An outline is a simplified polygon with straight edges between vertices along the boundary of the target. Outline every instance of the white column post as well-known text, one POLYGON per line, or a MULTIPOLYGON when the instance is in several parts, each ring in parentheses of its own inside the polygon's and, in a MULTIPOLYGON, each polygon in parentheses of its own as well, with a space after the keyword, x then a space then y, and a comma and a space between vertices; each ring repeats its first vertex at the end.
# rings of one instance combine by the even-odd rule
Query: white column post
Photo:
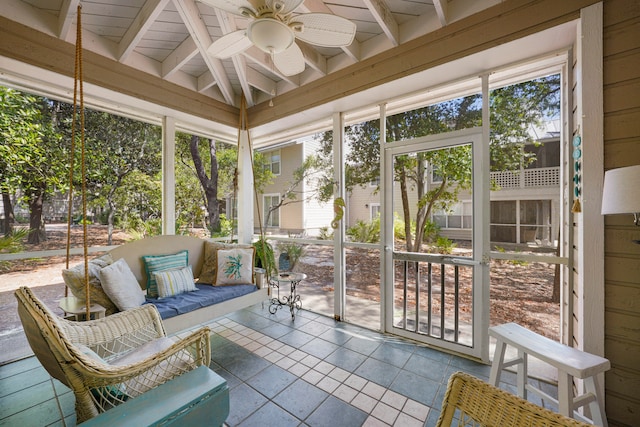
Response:
MULTIPOLYGON (((338 320, 344 320, 346 300, 346 283, 344 242, 345 232, 345 218, 338 222, 338 226, 334 231, 334 317, 338 320)), ((336 183, 336 187, 334 191, 334 200, 341 197, 345 200, 344 169, 344 157, 343 153, 344 131, 344 117, 342 113, 334 113, 333 118, 333 150, 334 180, 336 183)))
POLYGON ((473 152, 474 169, 479 171, 478 175, 474 172, 473 194, 474 202, 473 219, 473 250, 475 259, 480 254, 480 264, 474 267, 474 343, 478 343, 480 347, 480 357, 484 362, 489 362, 489 339, 487 332, 490 325, 490 228, 489 220, 490 216, 490 115, 489 92, 489 74, 480 75, 482 90, 482 149, 473 152), (475 297, 476 288, 479 299, 475 297))
POLYGON ((393 214, 389 215, 393 208, 392 207, 391 189, 393 184, 387 180, 386 169, 393 166, 387 164, 385 150, 386 140, 386 103, 379 104, 380 122, 380 148, 379 152, 380 170, 379 174, 380 190, 379 188, 381 234, 380 239, 380 305, 380 327, 382 331, 387 331, 391 329, 391 325, 387 325, 386 319, 389 318, 392 322, 392 308, 389 312, 389 316, 387 316, 387 301, 393 301, 393 263, 392 256, 394 232, 393 229, 393 214))
POLYGON ((162 126, 162 235, 174 235, 176 222, 175 213, 175 118, 164 116, 162 126))
MULTIPOLYGON (((578 225, 574 245, 578 248, 576 264, 577 276, 573 284, 578 296, 572 315, 577 321, 577 326, 573 331, 578 349, 604 357, 605 343, 604 226, 604 217, 600 214, 601 208, 604 173, 603 51, 603 2, 599 2, 581 10, 577 41, 577 62, 578 66, 576 86, 577 96, 576 114, 578 121, 577 135, 581 136, 582 163, 581 212, 574 214, 574 222, 578 225)), ((600 373, 598 379, 600 396, 604 396, 604 374, 600 373)), ((576 381, 578 390, 584 390, 584 385, 576 381)))
POLYGON ((252 242, 254 231, 254 202, 254 188, 252 164, 252 158, 253 154, 250 146, 248 130, 240 130, 238 145, 238 190, 237 194, 238 212, 238 243, 248 244, 252 242))

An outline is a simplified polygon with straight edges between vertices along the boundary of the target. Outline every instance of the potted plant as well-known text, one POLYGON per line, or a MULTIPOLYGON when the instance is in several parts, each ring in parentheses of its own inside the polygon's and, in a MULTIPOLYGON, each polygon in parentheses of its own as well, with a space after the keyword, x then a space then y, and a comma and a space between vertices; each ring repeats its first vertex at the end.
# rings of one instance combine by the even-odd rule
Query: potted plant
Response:
POLYGON ((270 277, 276 274, 276 265, 274 252, 273 248, 271 244, 267 242, 265 238, 261 237, 260 239, 253 243, 256 251, 255 254, 255 267, 266 269, 267 277, 270 277))
POLYGON ((277 246, 279 253, 280 251, 279 260, 279 271, 292 271, 299 260, 305 253, 305 249, 303 245, 292 242, 279 242, 277 246))

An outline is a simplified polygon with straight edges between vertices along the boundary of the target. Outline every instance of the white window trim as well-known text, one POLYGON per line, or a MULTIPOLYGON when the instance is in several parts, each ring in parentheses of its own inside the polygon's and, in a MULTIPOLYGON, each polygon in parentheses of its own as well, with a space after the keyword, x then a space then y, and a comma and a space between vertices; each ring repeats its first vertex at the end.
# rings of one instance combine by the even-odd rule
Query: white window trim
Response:
POLYGON ((264 154, 268 157, 269 170, 270 169, 273 174, 273 166, 274 162, 279 164, 278 173, 274 173, 275 176, 280 176, 282 173, 282 156, 280 148, 275 150, 269 151, 264 154), (273 161, 274 156, 275 156, 277 155, 279 159, 277 162, 273 161))
MULTIPOLYGON (((277 197, 279 203, 280 199, 280 194, 278 193, 266 193, 268 194, 263 194, 262 205, 263 203, 263 211, 262 216, 263 214, 265 222, 264 225, 265 227, 274 228, 279 228, 280 226, 280 216, 278 211, 276 211, 278 215, 278 225, 274 225, 268 224, 266 222, 266 214, 267 216, 266 208, 267 204, 266 202, 266 198, 270 198, 277 197)), ((273 213, 270 218, 272 222, 273 218, 273 213)))
POLYGON ((370 221, 373 221, 375 218, 373 211, 375 210, 373 209, 377 207, 377 209, 378 213, 381 214, 381 207, 380 203, 370 203, 369 206, 369 215, 370 221))

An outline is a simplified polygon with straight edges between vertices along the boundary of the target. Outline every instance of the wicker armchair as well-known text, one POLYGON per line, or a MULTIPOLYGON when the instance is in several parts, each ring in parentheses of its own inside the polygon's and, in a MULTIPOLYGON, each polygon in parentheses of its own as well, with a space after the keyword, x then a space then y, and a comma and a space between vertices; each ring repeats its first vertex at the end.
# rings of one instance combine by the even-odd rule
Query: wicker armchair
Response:
POLYGON ((441 409, 441 413, 436 425, 437 427, 454 425, 458 426, 533 427, 588 427, 589 425, 543 408, 527 401, 517 396, 497 388, 490 384, 465 373, 457 372, 450 377, 441 409))
POLYGON ((76 400, 77 423, 82 422, 148 390, 201 365, 209 365, 211 356, 209 330, 205 327, 177 341, 167 338, 159 313, 153 305, 146 305, 100 319, 83 322, 68 321, 55 315, 26 287, 22 287, 15 292, 18 303, 18 312, 31 348, 41 363, 50 374, 73 390, 76 400))

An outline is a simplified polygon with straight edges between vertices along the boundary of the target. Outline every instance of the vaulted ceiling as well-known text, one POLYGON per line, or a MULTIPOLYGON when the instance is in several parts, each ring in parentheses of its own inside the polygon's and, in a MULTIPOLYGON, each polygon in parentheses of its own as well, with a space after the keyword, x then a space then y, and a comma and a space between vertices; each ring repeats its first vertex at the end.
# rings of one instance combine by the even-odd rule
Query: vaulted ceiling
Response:
MULTIPOLYGON (((306 0, 294 10, 293 15, 316 12, 339 15, 355 23, 357 32, 351 45, 339 48, 315 46, 298 40, 305 62, 304 72, 288 77, 275 67, 270 55, 253 46, 239 54, 227 59, 216 58, 207 52, 212 43, 227 33, 248 28, 248 19, 211 6, 209 1, 181 0, 3 0, 2 8, 18 17, 24 24, 72 43, 76 40, 77 5, 82 4, 82 24, 86 34, 83 38, 84 48, 139 69, 152 70, 164 79, 190 88, 233 106, 238 106, 241 95, 245 96, 248 106, 267 101, 274 96, 302 86, 352 64, 364 60, 499 2, 495 0, 306 0)), ((256 9, 261 0, 250 0, 256 9)))
POLYGON ((411 93, 414 89, 479 74, 489 69, 568 45, 572 29, 552 30, 546 22, 557 24, 576 18, 574 8, 558 3, 554 11, 543 10, 536 1, 470 0, 304 0, 292 14, 325 13, 346 18, 355 24, 356 32, 352 44, 341 47, 322 47, 296 40, 304 58, 304 71, 288 76, 278 70, 269 54, 253 46, 230 58, 222 59, 211 54, 211 45, 226 34, 247 28, 251 20, 210 5, 251 4, 256 10, 261 3, 277 0, 1 0, 0 5, 0 82, 46 94, 51 92, 70 99, 73 71, 73 47, 76 43, 77 6, 81 4, 82 44, 89 65, 85 73, 95 106, 114 104, 112 111, 136 117, 135 108, 153 110, 154 117, 172 116, 192 124, 187 130, 200 130, 232 142, 237 132, 238 108, 244 95, 261 145, 291 137, 288 131, 295 126, 304 127, 296 133, 316 131, 318 119, 330 123, 332 113, 366 106, 372 108, 387 99, 411 93), (48 92, 44 87, 57 85, 59 90, 48 92))

